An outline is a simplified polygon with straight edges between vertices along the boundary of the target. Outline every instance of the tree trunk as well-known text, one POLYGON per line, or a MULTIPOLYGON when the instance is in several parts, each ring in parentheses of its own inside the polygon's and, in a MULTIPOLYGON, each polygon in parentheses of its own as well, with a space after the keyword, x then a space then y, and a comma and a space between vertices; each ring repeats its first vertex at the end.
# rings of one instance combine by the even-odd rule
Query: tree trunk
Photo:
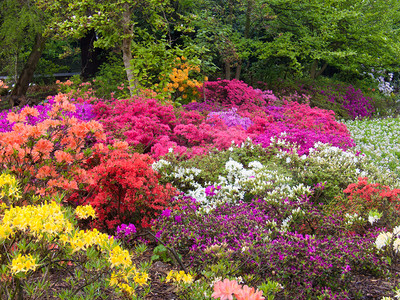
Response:
POLYGON ((314 60, 311 66, 310 74, 310 78, 313 79, 317 78, 316 77, 316 72, 318 65, 318 60, 314 60))
POLYGON ((138 81, 134 77, 131 67, 132 53, 131 47, 132 45, 132 41, 133 29, 130 23, 131 22, 130 18, 131 14, 129 4, 125 3, 124 7, 123 16, 123 32, 124 36, 122 43, 122 48, 123 60, 126 71, 127 77, 129 84, 129 88, 131 96, 133 96, 135 91, 138 93, 137 89, 138 85, 138 81))
POLYGON ((329 64, 325 63, 324 64, 320 70, 316 73, 316 77, 315 78, 319 77, 324 71, 327 67, 328 65, 329 64))
POLYGON ((103 49, 94 47, 94 43, 96 40, 96 34, 94 30, 90 30, 84 37, 80 39, 81 61, 81 77, 85 80, 94 77, 100 66, 102 62, 101 56, 107 52, 103 49))
POLYGON ((239 80, 240 78, 241 71, 242 67, 242 60, 240 60, 236 68, 236 70, 235 79, 239 80))
POLYGON ((12 107, 16 102, 16 101, 24 103, 26 94, 28 88, 30 83, 32 82, 33 76, 42 53, 45 47, 46 38, 41 35, 43 34, 37 33, 35 37, 34 45, 26 63, 25 64, 23 69, 11 93, 10 100, 12 107))
POLYGON ((310 73, 310 77, 311 79, 315 79, 321 75, 327 67, 328 64, 325 62, 319 71, 318 69, 317 71, 318 65, 318 60, 314 60, 311 67, 310 73))

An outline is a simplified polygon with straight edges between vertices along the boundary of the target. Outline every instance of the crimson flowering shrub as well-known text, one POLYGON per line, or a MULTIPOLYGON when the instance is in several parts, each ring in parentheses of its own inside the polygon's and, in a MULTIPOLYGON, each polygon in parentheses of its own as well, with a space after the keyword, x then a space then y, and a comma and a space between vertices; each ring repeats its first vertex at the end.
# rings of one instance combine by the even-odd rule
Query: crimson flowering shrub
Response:
MULTIPOLYGON (((121 139, 145 153, 149 153, 156 158, 167 154, 171 148, 178 154, 189 158, 207 153, 211 148, 226 149, 230 147, 232 143, 239 144, 243 143, 247 138, 251 138, 265 147, 269 145, 271 137, 279 135, 286 131, 288 140, 293 143, 297 143, 302 154, 307 154, 309 148, 319 141, 327 143, 346 149, 354 145, 346 126, 335 121, 334 112, 312 107, 307 104, 284 101, 281 106, 275 106, 279 101, 272 93, 254 89, 239 81, 231 81, 223 80, 215 82, 206 82, 207 101, 203 103, 191 103, 180 109, 175 109, 170 105, 162 105, 154 99, 148 99, 137 97, 126 100, 116 100, 111 103, 100 102, 94 106, 94 111, 97 115, 97 120, 103 123, 108 136, 107 140, 110 144, 116 139, 121 139)), ((301 97, 295 94, 294 99, 301 97)))
POLYGON ((153 160, 148 155, 136 153, 130 154, 126 151, 127 143, 115 143, 115 149, 109 151, 105 148, 98 147, 97 152, 97 159, 90 163, 95 165, 91 167, 86 171, 86 177, 89 184, 86 188, 87 192, 86 197, 80 197, 83 195, 76 194, 71 197, 70 201, 78 201, 74 204, 90 204, 95 208, 97 217, 92 224, 95 227, 106 230, 112 230, 123 223, 133 222, 143 228, 148 227, 152 219, 156 217, 162 210, 169 206, 169 201, 176 191, 170 184, 162 185, 158 182, 158 175, 151 167, 153 160))
POLYGON ((298 155, 309 154, 309 149, 313 147, 318 142, 329 143, 342 149, 345 150, 356 145, 348 135, 340 135, 334 132, 330 133, 325 133, 318 130, 306 128, 300 128, 295 125, 288 123, 288 124, 281 122, 277 122, 269 125, 268 130, 265 130, 265 133, 259 135, 254 139, 254 143, 259 143, 265 148, 271 144, 271 138, 277 136, 291 143, 299 145, 298 155))
POLYGON ((255 134, 254 142, 260 144, 264 147, 268 147, 271 142, 271 137, 278 136, 292 143, 296 143, 300 147, 298 151, 300 155, 309 153, 309 149, 313 147, 316 142, 329 143, 344 150, 356 146, 346 126, 335 121, 334 112, 316 108, 312 108, 306 104, 300 104, 296 102, 287 102, 281 107, 277 107, 273 106, 265 110, 269 115, 265 118, 256 118, 253 125, 248 129, 248 133, 255 134))
POLYGON ((345 209, 351 212, 363 215, 368 214, 369 211, 376 210, 383 213, 385 217, 387 217, 393 214, 400 218, 400 189, 392 189, 388 186, 382 185, 378 183, 369 183, 367 177, 359 177, 357 183, 349 184, 344 193, 348 194, 348 200, 344 204, 345 209))
POLYGON ((198 90, 201 94, 201 98, 204 98, 209 101, 219 103, 226 107, 241 107, 247 110, 275 102, 278 98, 270 91, 263 91, 259 89, 255 89, 242 81, 234 79, 232 80, 227 80, 209 81, 204 83, 204 88, 198 90))
POLYGON ((149 148, 156 143, 158 138, 161 136, 170 134, 173 126, 176 122, 176 118, 173 109, 172 105, 161 105, 156 99, 147 99, 136 97, 131 99, 115 100, 111 103, 103 101, 98 102, 93 108, 98 120, 103 124, 107 137, 107 141, 110 143, 117 139, 121 139, 125 140, 131 145, 135 146, 139 144, 149 148))

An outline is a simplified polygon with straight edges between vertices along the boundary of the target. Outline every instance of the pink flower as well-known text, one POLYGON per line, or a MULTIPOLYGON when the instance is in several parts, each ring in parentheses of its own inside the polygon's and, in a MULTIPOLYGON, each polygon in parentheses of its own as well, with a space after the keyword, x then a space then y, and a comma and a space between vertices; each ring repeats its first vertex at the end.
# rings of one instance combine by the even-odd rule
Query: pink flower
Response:
POLYGON ((214 284, 214 292, 211 296, 215 299, 221 298, 219 299, 221 300, 233 300, 233 294, 236 294, 239 290, 240 292, 241 286, 234 280, 230 281, 229 279, 225 279, 224 281, 219 281, 214 284))
POLYGON ((258 288, 255 292, 254 288, 251 288, 246 285, 241 289, 239 290, 238 291, 235 295, 236 296, 238 300, 263 300, 266 298, 262 297, 262 291, 259 291, 258 288))

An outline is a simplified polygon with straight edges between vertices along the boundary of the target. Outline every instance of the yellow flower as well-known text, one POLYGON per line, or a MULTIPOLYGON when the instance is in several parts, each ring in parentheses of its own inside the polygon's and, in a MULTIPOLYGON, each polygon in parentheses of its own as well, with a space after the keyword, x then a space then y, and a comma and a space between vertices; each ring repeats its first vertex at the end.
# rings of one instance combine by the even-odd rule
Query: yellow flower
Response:
POLYGON ((7 239, 13 232, 11 228, 11 227, 6 224, 2 224, 4 225, 0 225, 0 240, 7 239))
POLYGON ((129 251, 125 250, 124 250, 118 245, 114 247, 109 254, 110 255, 109 260, 111 263, 111 265, 112 267, 121 265, 127 267, 131 265, 132 263, 129 253, 129 251))
POLYGON ((30 254, 25 256, 25 255, 18 254, 12 261, 11 264, 11 270, 13 274, 16 274, 20 272, 26 272, 30 270, 35 270, 38 265, 37 263, 36 265, 36 261, 30 254))
POLYGON ((171 280, 172 279, 173 279, 174 274, 174 270, 172 270, 167 274, 166 281, 166 282, 170 282, 171 280))
POLYGON ((93 219, 96 218, 96 214, 94 209, 91 205, 88 205, 84 206, 80 206, 76 207, 75 212, 78 218, 83 219, 87 219, 90 215, 93 219))
POLYGON ((185 283, 186 283, 190 284, 194 282, 192 281, 194 280, 192 276, 190 274, 186 274, 182 277, 182 281, 185 283))
POLYGON ((130 296, 131 294, 131 296, 135 294, 135 292, 134 288, 133 288, 127 284, 125 283, 123 283, 119 285, 119 287, 129 294, 130 296))
POLYGON ((149 278, 148 274, 145 272, 143 272, 140 277, 140 274, 136 274, 135 278, 134 276, 134 281, 139 285, 141 286, 147 284, 147 281, 149 278))

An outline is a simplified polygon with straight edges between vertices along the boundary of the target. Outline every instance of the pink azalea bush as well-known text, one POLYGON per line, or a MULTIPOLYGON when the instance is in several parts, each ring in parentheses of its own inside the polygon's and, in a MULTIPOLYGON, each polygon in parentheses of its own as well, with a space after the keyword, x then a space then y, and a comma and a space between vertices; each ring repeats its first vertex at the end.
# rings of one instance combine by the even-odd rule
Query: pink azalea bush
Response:
MULTIPOLYGON (((265 147, 269 145, 271 137, 278 136, 285 132, 287 141, 298 144, 301 154, 308 154, 308 149, 319 141, 346 149, 355 145, 345 125, 336 122, 334 112, 317 108, 311 108, 307 103, 307 96, 302 104, 295 101, 279 100, 272 92, 255 89, 238 80, 221 80, 213 82, 206 82, 204 92, 207 100, 205 102, 188 104, 181 108, 174 108, 171 104, 163 105, 158 100, 139 97, 124 100, 100 101, 92 107, 97 119, 104 125, 108 143, 113 143, 115 139, 125 140, 130 146, 149 154, 156 158, 167 154, 171 149, 179 155, 189 157, 206 154, 210 149, 215 148, 222 150, 230 147, 232 142, 239 145, 249 138, 265 147)), ((285 99, 297 99, 303 97, 296 95, 285 99)))

